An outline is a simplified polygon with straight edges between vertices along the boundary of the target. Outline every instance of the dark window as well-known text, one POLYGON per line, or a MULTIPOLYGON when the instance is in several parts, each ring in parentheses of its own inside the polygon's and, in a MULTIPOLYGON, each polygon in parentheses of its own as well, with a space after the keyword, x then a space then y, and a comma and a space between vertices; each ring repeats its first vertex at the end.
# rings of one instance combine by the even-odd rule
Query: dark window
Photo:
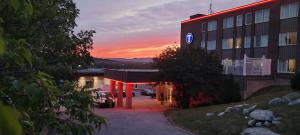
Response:
POLYGON ((93 88, 94 86, 94 81, 92 80, 87 80, 85 83, 85 88, 93 88))
POLYGON ((252 24, 252 13, 247 13, 245 16, 245 25, 249 25, 252 24))
POLYGON ((205 22, 206 23, 202 23, 202 32, 206 32, 207 30, 207 23, 205 22))

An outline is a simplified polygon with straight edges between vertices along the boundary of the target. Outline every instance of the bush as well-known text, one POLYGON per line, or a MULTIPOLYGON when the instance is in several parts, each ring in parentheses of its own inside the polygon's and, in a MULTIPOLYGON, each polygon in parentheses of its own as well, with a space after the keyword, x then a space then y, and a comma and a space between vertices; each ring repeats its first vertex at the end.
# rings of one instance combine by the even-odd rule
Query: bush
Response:
POLYGON ((176 87, 176 100, 180 108, 188 108, 193 97, 199 93, 202 93, 206 96, 210 97, 220 92, 220 82, 222 82, 222 77, 223 67, 221 63, 221 59, 217 55, 210 53, 200 48, 186 47, 188 48, 172 48, 168 47, 158 56, 154 60, 154 65, 159 71, 157 78, 158 81, 165 82, 172 82, 176 87))
POLYGON ((241 96, 239 83, 238 83, 235 81, 233 76, 231 75, 229 76, 224 76, 224 80, 222 85, 223 91, 220 96, 221 97, 220 99, 222 103, 236 102, 241 100, 241 96))
POLYGON ((291 82, 291 88, 294 90, 300 90, 300 72, 297 73, 292 77, 291 82))

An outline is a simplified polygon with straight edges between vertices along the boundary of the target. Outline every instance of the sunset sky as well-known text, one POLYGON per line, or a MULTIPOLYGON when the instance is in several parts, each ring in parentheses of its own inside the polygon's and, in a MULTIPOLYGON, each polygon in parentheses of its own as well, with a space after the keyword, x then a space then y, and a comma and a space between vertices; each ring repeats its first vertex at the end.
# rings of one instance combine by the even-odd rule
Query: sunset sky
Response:
MULTIPOLYGON (((186 19, 191 15, 198 13, 207 14, 210 0, 75 0, 77 6, 80 10, 80 14, 77 20, 78 28, 75 30, 88 30, 92 29, 97 31, 94 37, 94 48, 91 52, 94 57, 103 58, 136 58, 153 57, 159 54, 163 48, 176 44, 179 44, 180 38, 180 22, 186 19)), ((213 10, 214 12, 258 1, 260 0, 213 0, 213 10)))

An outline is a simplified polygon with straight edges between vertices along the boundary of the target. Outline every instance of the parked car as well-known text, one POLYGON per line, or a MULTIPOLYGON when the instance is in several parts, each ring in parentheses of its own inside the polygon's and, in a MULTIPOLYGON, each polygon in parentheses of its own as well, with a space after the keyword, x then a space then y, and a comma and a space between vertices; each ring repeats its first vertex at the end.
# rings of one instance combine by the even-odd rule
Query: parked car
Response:
POLYGON ((151 96, 150 94, 151 98, 156 99, 156 91, 154 91, 154 92, 151 96))
MULTIPOLYGON (((124 89, 122 95, 123 93, 123 97, 126 97, 126 91, 124 89)), ((116 90, 115 95, 115 97, 118 97, 118 90, 116 90)), ((135 97, 136 95, 134 91, 132 91, 132 96, 135 97)))
POLYGON ((94 103, 95 105, 100 107, 103 108, 111 108, 115 107, 115 101, 114 97, 110 91, 95 91, 94 93, 93 91, 94 103))
POLYGON ((150 89, 144 89, 141 91, 141 95, 150 96, 154 94, 156 92, 154 90, 150 89))

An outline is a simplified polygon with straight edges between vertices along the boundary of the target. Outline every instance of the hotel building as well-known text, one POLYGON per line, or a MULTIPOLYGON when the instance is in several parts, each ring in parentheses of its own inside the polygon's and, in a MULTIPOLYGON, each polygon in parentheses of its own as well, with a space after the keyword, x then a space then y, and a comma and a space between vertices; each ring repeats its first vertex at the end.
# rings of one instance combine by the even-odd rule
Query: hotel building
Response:
POLYGON ((294 72, 300 71, 300 29, 299 6, 300 0, 265 0, 254 3, 206 15, 200 14, 193 15, 188 19, 181 22, 181 48, 192 47, 201 47, 205 49, 210 53, 215 53, 222 58, 223 64, 227 65, 231 65, 235 68, 230 73, 240 77, 242 85, 247 89, 248 85, 257 85, 254 80, 265 80, 259 83, 265 82, 265 85, 272 83, 277 80, 285 79, 289 79, 294 72), (264 74, 249 73, 249 67, 245 68, 248 61, 244 59, 248 59, 253 66, 252 67, 251 72, 255 72, 257 65, 263 67, 259 72, 264 74), (239 66, 237 65, 241 65, 241 69, 237 70, 239 66))

